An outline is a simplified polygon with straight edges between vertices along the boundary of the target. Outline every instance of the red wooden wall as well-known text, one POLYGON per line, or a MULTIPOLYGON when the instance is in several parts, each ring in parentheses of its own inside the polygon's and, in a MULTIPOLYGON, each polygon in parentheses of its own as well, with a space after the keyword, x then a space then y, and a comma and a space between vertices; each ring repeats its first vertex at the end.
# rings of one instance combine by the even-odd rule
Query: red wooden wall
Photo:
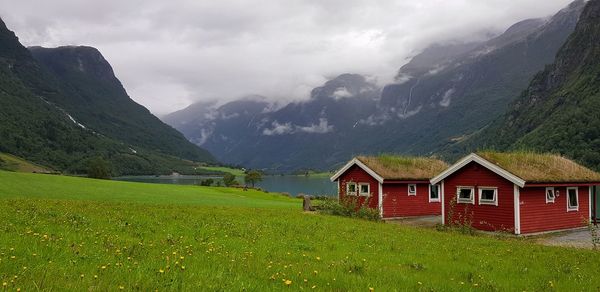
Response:
POLYGON ((385 183, 383 186, 383 218, 403 217, 416 216, 437 215, 441 215, 441 202, 429 202, 429 183, 421 183, 417 184, 417 196, 408 196, 408 183, 385 183))
POLYGON ((349 182, 353 182, 357 184, 357 197, 349 196, 349 197, 358 199, 360 204, 364 204, 365 200, 368 200, 367 203, 370 208, 378 208, 378 190, 379 184, 377 180, 372 177, 366 172, 359 167, 355 165, 350 168, 343 174, 339 177, 340 195, 339 193, 340 200, 346 199, 346 184, 349 182), (358 183, 370 183, 370 197, 360 196, 358 183))
POLYGON ((520 196, 521 229, 522 233, 529 233, 556 230, 573 228, 585 226, 589 220, 589 186, 578 186, 579 200, 579 211, 567 211, 567 187, 555 187, 555 193, 557 190, 559 195, 555 198, 555 203, 546 203, 545 191, 545 187, 526 187, 521 189, 520 196))
POLYGON ((474 204, 455 203, 453 216, 455 220, 460 216, 468 218, 472 218, 472 226, 477 229, 491 231, 505 231, 514 232, 514 184, 484 167, 474 162, 472 162, 444 179, 444 204, 446 224, 448 224, 448 215, 451 209, 450 201, 456 198, 457 186, 469 186, 474 187, 474 204), (490 205, 479 205, 478 196, 478 187, 498 187, 498 206, 490 205))

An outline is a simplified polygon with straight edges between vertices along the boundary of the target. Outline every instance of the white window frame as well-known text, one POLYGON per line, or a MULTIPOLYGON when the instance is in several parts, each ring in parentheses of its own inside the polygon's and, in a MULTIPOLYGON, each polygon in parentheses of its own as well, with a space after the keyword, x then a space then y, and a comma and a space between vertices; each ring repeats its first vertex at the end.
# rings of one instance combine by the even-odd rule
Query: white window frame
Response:
POLYGON ((430 184, 429 191, 429 202, 439 202, 441 201, 440 197, 441 197, 440 191, 441 193, 441 186, 438 184, 430 184), (437 189, 437 198, 433 198, 431 197, 432 193, 432 187, 438 188, 437 189))
POLYGON ((416 196, 417 194, 417 185, 415 184, 408 184, 407 189, 408 196, 416 196), (414 189, 414 192, 411 192, 411 185, 414 189))
POLYGON ((475 197, 474 192, 475 194, 474 187, 472 186, 457 186, 456 197, 456 201, 457 203, 466 204, 474 204, 474 199, 475 197), (460 199, 459 194, 460 196, 460 191, 464 189, 468 189, 471 190, 471 195, 470 200, 460 199))
POLYGON ((359 183, 358 186, 358 192, 360 196, 370 196, 370 184, 368 183, 359 183), (365 185, 367 186, 367 192, 362 192, 362 186, 366 186, 365 185))
POLYGON ((567 187, 566 191, 567 193, 567 212, 575 211, 579 211, 579 202, 578 187, 567 187), (570 190, 575 190, 576 202, 577 200, 577 206, 574 207, 570 205, 570 190))
POLYGON ((357 196, 358 192, 357 185, 355 182, 348 182, 346 185, 346 195, 349 196, 357 196), (354 192, 350 192, 350 185, 354 185, 354 192))
POLYGON ((556 197, 556 191, 554 187, 546 187, 545 190, 545 196, 546 204, 553 203, 555 203, 556 197), (552 191, 553 197, 551 200, 548 197, 548 192, 551 191, 552 191))
POLYGON ((481 186, 483 187, 478 187, 478 204, 481 205, 489 205, 498 206, 498 189, 499 188, 495 187, 481 186), (484 190, 492 190, 494 191, 493 200, 482 200, 482 195, 484 190))

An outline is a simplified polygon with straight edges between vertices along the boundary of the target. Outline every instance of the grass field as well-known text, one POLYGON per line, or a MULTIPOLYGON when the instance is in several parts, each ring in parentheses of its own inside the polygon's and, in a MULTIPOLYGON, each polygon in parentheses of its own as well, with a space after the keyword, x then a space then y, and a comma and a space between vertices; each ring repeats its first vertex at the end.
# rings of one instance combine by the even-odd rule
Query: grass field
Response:
POLYGON ((37 173, 54 172, 46 168, 38 165, 37 165, 15 156, 8 154, 4 153, 0 153, 0 169, 12 171, 25 172, 39 172, 37 173))
POLYGON ((227 173, 230 173, 237 177, 243 177, 245 174, 243 170, 234 168, 218 166, 205 166, 199 168, 202 169, 210 171, 215 171, 227 173))
POLYGON ((600 264, 600 253, 593 251, 541 246, 517 239, 500 239, 484 236, 474 236, 300 212, 300 201, 277 195, 233 189, 130 183, 44 175, 0 172, 0 223, 0 280, 5 290, 88 290, 95 291, 118 290, 261 291, 284 290, 369 291, 370 287, 377 291, 411 290, 420 291, 478 290, 491 291, 545 291, 556 290, 597 291, 600 287, 597 269, 600 264))

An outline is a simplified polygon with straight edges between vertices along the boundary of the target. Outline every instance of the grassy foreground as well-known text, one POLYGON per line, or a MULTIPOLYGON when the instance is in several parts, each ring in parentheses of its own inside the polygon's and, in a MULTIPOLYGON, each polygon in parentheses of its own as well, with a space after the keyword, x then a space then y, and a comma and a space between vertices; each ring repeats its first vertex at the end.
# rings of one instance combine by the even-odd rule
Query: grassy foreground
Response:
POLYGON ((0 282, 5 290, 90 290, 95 291, 118 290, 189 290, 230 291, 309 290, 366 291, 371 287, 378 291, 410 290, 435 291, 462 290, 599 290, 600 284, 595 267, 600 266, 600 255, 595 251, 541 246, 514 239, 502 240, 489 237, 474 237, 451 233, 299 212, 301 201, 257 192, 244 192, 240 190, 115 182, 53 176, 0 172, 0 223, 0 282))

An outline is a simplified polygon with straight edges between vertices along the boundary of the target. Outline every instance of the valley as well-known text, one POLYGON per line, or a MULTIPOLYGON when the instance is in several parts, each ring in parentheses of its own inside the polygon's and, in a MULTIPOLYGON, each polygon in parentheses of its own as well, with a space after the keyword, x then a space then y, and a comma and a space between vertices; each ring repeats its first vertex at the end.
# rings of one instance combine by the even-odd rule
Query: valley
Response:
POLYGON ((7 223, 0 233, 0 279, 4 289, 77 290, 87 289, 110 290, 195 290, 199 289, 252 290, 369 290, 384 291, 396 289, 462 291, 467 289, 506 290, 568 290, 575 287, 585 290, 597 289, 599 282, 592 267, 600 265, 596 251, 556 247, 546 247, 521 239, 481 235, 475 236, 400 225, 301 212, 301 201, 276 194, 225 188, 146 184, 97 180, 36 174, 24 174, 0 171, 0 200, 5 209, 0 218, 7 223))

